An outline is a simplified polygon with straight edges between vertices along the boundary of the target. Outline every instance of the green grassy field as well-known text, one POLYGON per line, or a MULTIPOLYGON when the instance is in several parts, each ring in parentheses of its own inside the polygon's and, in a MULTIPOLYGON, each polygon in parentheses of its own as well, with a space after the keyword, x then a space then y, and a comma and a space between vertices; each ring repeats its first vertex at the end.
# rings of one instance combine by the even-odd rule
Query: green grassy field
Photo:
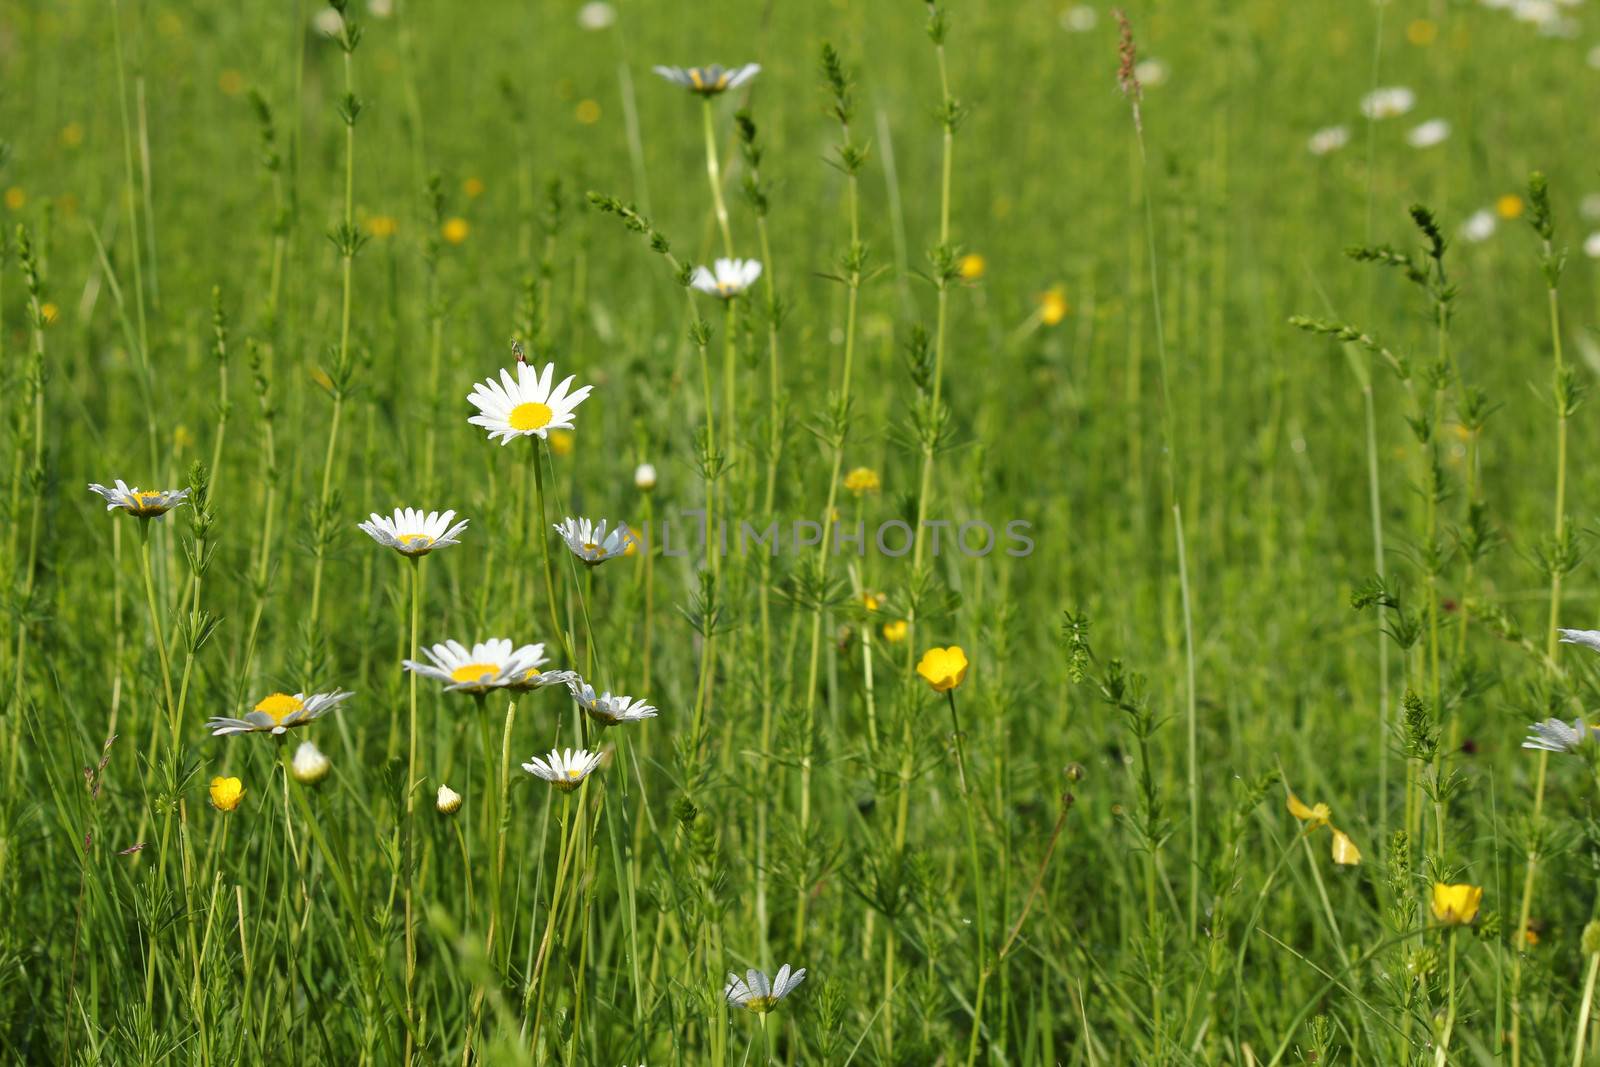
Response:
POLYGON ((531 3, 186 4, 170 0, 0 0, 0 366, 3 370, 5 633, 0 667, 0 1064, 966 1065, 1600 1064, 1592 1008, 1600 962, 1600 741, 1547 725, 1550 752, 1522 747, 1536 722, 1581 720, 1600 698, 1600 656, 1558 634, 1600 624, 1595 407, 1600 190, 1593 145, 1600 14, 1586 2, 1134 0, 1125 13, 1065 0, 531 3), (632 541, 552 529, 568 517, 627 523, 632 541), (714 290, 695 270, 723 257, 760 261, 714 290), (744 74, 663 77, 651 68, 717 62, 744 74), (395 512, 453 510, 456 538, 395 512), (175 498, 89 492, 118 482, 175 498))

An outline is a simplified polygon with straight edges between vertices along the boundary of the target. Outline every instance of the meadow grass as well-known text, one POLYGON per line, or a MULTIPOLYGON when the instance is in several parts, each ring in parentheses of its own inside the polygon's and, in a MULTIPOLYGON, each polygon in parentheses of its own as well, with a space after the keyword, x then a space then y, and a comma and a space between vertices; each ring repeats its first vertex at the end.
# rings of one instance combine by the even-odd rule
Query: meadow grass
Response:
POLYGON ((1600 695, 1597 623, 1592 415, 1600 203, 1590 143, 1597 59, 1593 4, 1396 0, 1383 4, 979 2, 423 4, 392 0, 201 7, 164 0, 0 1, 0 367, 4 367, 6 620, 0 670, 0 1064, 668 1064, 1574 1064, 1600 1062, 1593 1003, 1600 976, 1600 747, 1583 724, 1600 695))

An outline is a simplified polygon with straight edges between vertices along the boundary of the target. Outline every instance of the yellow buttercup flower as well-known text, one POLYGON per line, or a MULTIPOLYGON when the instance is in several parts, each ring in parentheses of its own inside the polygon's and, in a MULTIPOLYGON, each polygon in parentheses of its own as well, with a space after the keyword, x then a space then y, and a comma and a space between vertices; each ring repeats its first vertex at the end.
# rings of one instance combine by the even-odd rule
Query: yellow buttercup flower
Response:
POLYGON ((246 88, 246 82, 242 73, 235 69, 225 69, 218 74, 217 84, 220 91, 229 96, 236 96, 246 88))
POLYGON ((883 605, 884 597, 883 593, 871 591, 864 591, 861 595, 861 599, 864 607, 867 612, 876 612, 883 605))
POLYGON ((548 439, 552 454, 558 457, 564 457, 570 455, 574 449, 574 437, 572 431, 557 429, 549 432, 548 439))
POLYGON ((468 198, 475 199, 483 194, 486 187, 484 182, 479 177, 469 177, 463 183, 463 192, 468 198))
POLYGON ((375 215, 366 220, 365 228, 370 236, 381 239, 392 237, 397 232, 397 222, 392 216, 384 215, 375 215))
POLYGON ((1070 309, 1064 287, 1054 286, 1038 296, 1040 322, 1048 326, 1055 326, 1065 319, 1070 309))
POLYGON ((193 433, 185 425, 181 424, 174 429, 173 436, 173 442, 174 450, 181 453, 196 444, 193 433))
POLYGON ((470 224, 462 217, 452 217, 444 222, 441 228, 441 233, 444 239, 451 244, 460 245, 466 241, 470 233, 470 224))
POLYGON ((7 208, 14 211, 23 208, 27 201, 27 194, 21 187, 13 186, 6 189, 4 193, 4 203, 7 208))
POLYGON ((574 112, 576 120, 582 125, 594 125, 601 119, 602 109, 598 102, 592 99, 584 99, 577 104, 574 112))
POLYGON ((66 124, 62 129, 60 135, 61 144, 69 148, 75 148, 83 143, 85 135, 84 127, 81 122, 73 121, 66 124))
POLYGON ((962 280, 972 282, 982 279, 986 270, 986 258, 980 254, 970 253, 961 257, 958 266, 959 275, 962 280))
POLYGON ((239 806, 245 791, 238 777, 219 777, 211 779, 209 791, 212 805, 219 810, 225 812, 232 812, 239 806))
POLYGON ((1437 38, 1438 28, 1435 23, 1427 19, 1418 18, 1409 23, 1406 30, 1406 36, 1409 43, 1419 47, 1426 47, 1432 45, 1437 38))
POLYGON ((58 321, 60 313, 59 308, 55 303, 46 301, 40 305, 40 314, 46 325, 53 325, 58 321))
POLYGON ((963 683, 969 665, 965 653, 958 645, 945 648, 934 647, 926 651, 917 666, 918 673, 928 682, 935 692, 949 692, 963 683))
POLYGON ((1436 921, 1448 925, 1468 925, 1476 918, 1483 895, 1483 888, 1467 884, 1448 884, 1435 882, 1432 888, 1431 910, 1436 921))
POLYGON ((1524 203, 1520 196, 1508 193, 1501 196, 1496 200, 1495 207, 1496 212, 1501 218, 1509 220, 1519 218, 1524 212, 1524 203))
POLYGON ((884 639, 890 643, 898 643, 906 639, 909 625, 905 619, 898 619, 884 624, 881 629, 884 639))
POLYGON ((859 496, 867 493, 878 492, 881 488, 881 480, 876 471, 866 467, 857 467, 849 472, 844 479, 844 487, 855 495, 859 496))
POLYGON ((1307 824, 1307 833, 1326 827, 1330 830, 1332 837, 1331 853, 1334 862, 1341 865, 1358 865, 1361 861, 1360 850, 1349 836, 1331 823, 1331 810, 1326 803, 1307 805, 1290 791, 1285 805, 1292 816, 1307 824))

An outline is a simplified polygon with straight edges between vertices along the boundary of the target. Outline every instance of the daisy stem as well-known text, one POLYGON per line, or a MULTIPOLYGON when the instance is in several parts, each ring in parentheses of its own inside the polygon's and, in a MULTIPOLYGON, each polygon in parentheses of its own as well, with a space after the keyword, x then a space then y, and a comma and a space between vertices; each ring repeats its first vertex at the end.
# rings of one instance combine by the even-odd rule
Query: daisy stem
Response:
POLYGON ((547 520, 543 466, 543 440, 535 438, 533 464, 534 468, 536 507, 538 522, 537 528, 550 621, 568 664, 576 663, 576 659, 570 637, 559 621, 552 565, 549 548, 549 529, 547 520))
MULTIPOLYGON (((405 1061, 409 1066, 413 1059, 417 1022, 415 1002, 416 953, 413 904, 416 836, 415 799, 418 726, 418 674, 412 670, 409 674, 409 704, 407 772, 405 782, 405 842, 403 853, 404 879, 405 971, 405 1006, 407 1025, 405 1061)), ((420 556, 407 556, 411 569, 410 639, 408 649, 414 652, 419 646, 420 618, 426 560, 420 556)))
POLYGON ((733 429, 736 410, 736 382, 735 299, 726 299, 725 306, 724 350, 723 366, 724 412, 722 449, 725 455, 731 456, 733 449, 733 429))
POLYGON ((1600 972, 1600 954, 1590 954, 1584 987, 1582 1004, 1574 1030, 1572 1067, 1583 1067, 1584 1059, 1584 1048, 1588 1031, 1597 977, 1600 972))
POLYGON ((537 1063, 539 1030, 542 1022, 543 979, 556 924, 561 908, 562 893, 577 836, 571 816, 572 792, 564 790, 561 821, 563 830, 556 877, 548 905, 545 929, 523 1003, 524 1016, 532 1007, 535 1012, 529 1047, 537 1063))
POLYGON ((703 124, 706 152, 706 164, 708 179, 711 188, 716 217, 722 237, 726 255, 731 259, 734 253, 728 214, 722 191, 722 184, 716 140, 712 97, 703 97, 703 124))

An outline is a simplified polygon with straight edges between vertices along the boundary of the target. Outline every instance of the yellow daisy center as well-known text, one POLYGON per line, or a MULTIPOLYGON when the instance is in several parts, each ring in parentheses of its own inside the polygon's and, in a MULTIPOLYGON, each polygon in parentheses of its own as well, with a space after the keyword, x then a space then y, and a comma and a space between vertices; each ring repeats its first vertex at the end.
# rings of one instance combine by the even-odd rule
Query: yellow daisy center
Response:
POLYGON ((410 533, 399 535, 398 540, 401 545, 408 547, 420 542, 423 545, 431 544, 433 540, 431 536, 424 533, 410 533))
POLYGON ((526 402, 516 406, 510 413, 508 421, 512 429, 525 432, 538 430, 546 426, 551 422, 553 415, 552 409, 547 404, 536 402, 526 402))
POLYGON ((603 546, 588 542, 584 542, 583 548, 586 552, 590 552, 599 557, 606 556, 606 550, 603 546))
POLYGON ((298 697, 282 693, 275 693, 263 699, 255 705, 254 710, 272 717, 275 722, 280 722, 288 715, 303 709, 305 705, 303 700, 298 697))
POLYGON ((580 768, 572 768, 567 771, 568 777, 573 780, 579 780, 582 776, 580 768))
POLYGON ((500 668, 497 664, 481 663, 472 663, 454 669, 451 673, 452 681, 459 683, 468 683, 486 681, 498 673, 500 668))

